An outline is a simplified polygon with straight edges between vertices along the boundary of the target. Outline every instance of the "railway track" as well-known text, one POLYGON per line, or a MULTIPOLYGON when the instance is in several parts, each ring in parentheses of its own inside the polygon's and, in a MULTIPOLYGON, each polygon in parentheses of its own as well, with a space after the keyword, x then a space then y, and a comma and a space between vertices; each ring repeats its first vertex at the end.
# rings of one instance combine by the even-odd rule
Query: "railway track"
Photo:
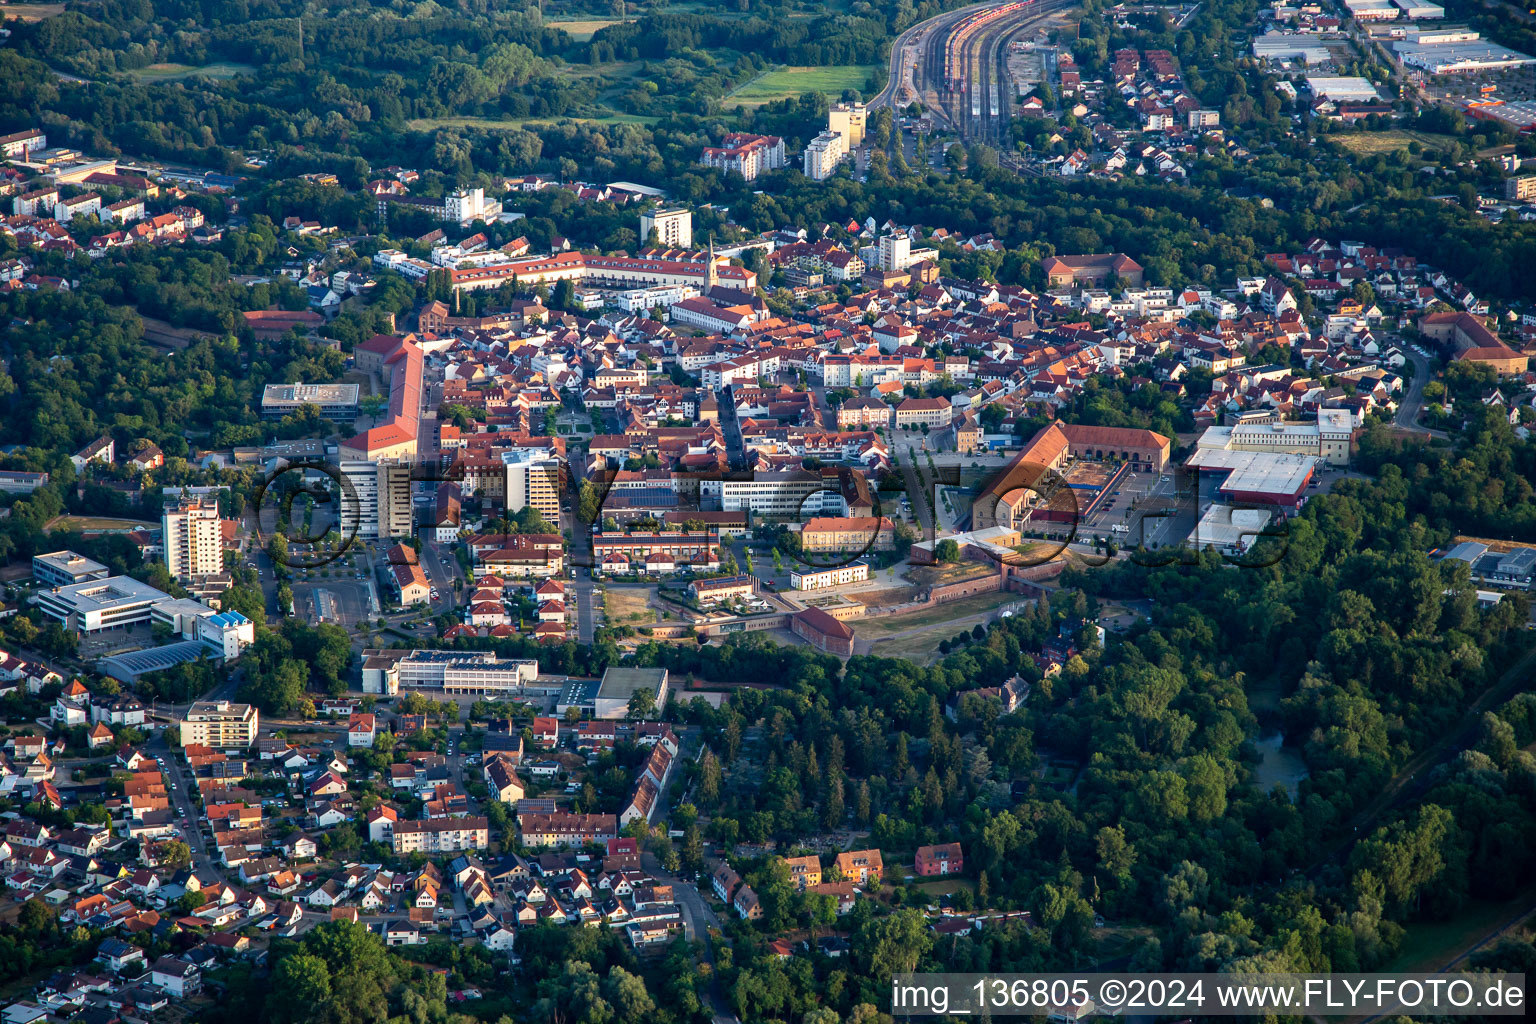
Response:
POLYGON ((1013 0, 947 12, 907 30, 893 43, 890 80, 871 106, 905 105, 915 99, 923 102, 929 114, 968 141, 1006 145, 1013 108, 1014 89, 1006 67, 1009 40, 1048 14, 1073 5, 1076 0, 1013 0))

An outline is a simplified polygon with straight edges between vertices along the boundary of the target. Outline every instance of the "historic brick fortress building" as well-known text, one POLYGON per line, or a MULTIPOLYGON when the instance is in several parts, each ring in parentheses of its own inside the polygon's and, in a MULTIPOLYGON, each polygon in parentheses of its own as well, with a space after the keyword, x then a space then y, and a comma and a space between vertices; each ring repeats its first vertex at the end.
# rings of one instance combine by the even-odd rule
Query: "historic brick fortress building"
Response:
POLYGON ((1529 362, 1528 357, 1504 344, 1483 319, 1469 312, 1434 312, 1422 317, 1417 325, 1422 338, 1444 344, 1448 343, 1454 347, 1457 359, 1491 366, 1499 377, 1514 376, 1525 372, 1529 362))
POLYGON ((1032 518, 1054 520, 1063 516, 1087 515, 1102 495, 1111 491, 1124 474, 1133 471, 1163 472, 1170 457, 1171 439, 1148 429, 1067 424, 1058 420, 1039 431, 973 504, 973 528, 1001 527, 1019 529, 1032 518), (1059 471, 1072 460, 1095 464, 1082 467, 1082 474, 1069 469, 1065 486, 1084 491, 1074 502, 1044 500, 1040 478, 1050 471, 1059 471))

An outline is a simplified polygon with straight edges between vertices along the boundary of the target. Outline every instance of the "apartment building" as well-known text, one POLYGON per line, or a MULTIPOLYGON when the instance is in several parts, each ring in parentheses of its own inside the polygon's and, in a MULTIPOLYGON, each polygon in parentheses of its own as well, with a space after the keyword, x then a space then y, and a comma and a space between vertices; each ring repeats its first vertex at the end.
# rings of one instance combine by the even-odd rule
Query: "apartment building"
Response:
POLYGON ((812 180, 821 181, 832 175, 847 153, 844 136, 836 132, 828 131, 820 134, 807 145, 803 154, 803 173, 812 180))
POLYGON ((813 854, 799 857, 786 858, 785 862, 797 890, 804 891, 809 887, 821 884, 823 876, 823 872, 818 856, 813 854))
POLYGON ((217 574, 225 569, 217 494, 182 494, 166 502, 162 512, 162 538, 167 568, 173 577, 184 581, 217 574))
POLYGON ((489 847, 489 830, 487 817, 470 815, 463 817, 448 817, 396 822, 391 831, 392 848, 396 855, 419 853, 430 855, 468 850, 481 850, 489 847))
POLYGON ((655 244, 668 248, 678 248, 687 249, 692 247, 692 212, 685 209, 660 209, 640 214, 640 238, 643 245, 650 244, 650 232, 654 229, 658 235, 655 244))
POLYGON ((181 746, 200 745, 216 749, 251 747, 256 743, 259 731, 259 711, 254 705, 217 701, 199 701, 192 704, 179 726, 181 746))
POLYGON ((531 848, 550 847, 564 844, 574 846, 606 841, 618 836, 618 816, 611 814, 579 814, 563 812, 548 814, 518 814, 519 831, 524 845, 531 848))
POLYGON ((844 140, 845 151, 850 152, 862 144, 866 134, 867 110, 862 103, 837 103, 830 108, 828 118, 828 131, 841 135, 844 140))
POLYGON ((704 147, 699 162, 705 166, 738 173, 751 182, 762 172, 779 169, 785 166, 784 144, 782 138, 744 133, 729 133, 723 138, 721 147, 704 147))
POLYGON ((850 880, 861 886, 879 884, 883 873, 883 863, 881 853, 877 848, 839 853, 836 858, 835 866, 844 879, 850 880))
POLYGON ((551 525, 558 527, 561 521, 560 502, 564 467, 561 459, 542 448, 514 448, 503 452, 501 456, 505 470, 505 509, 510 516, 531 505, 551 525))

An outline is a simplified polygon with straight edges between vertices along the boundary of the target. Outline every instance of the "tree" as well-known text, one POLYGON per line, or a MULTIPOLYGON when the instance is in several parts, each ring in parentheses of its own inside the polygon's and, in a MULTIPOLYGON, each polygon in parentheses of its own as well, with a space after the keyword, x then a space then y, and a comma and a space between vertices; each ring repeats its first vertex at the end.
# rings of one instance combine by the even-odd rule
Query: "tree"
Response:
POLYGON ((330 968, 325 960, 318 956, 306 953, 298 953, 281 959, 273 970, 272 983, 263 1015, 279 1024, 295 1024, 321 1019, 321 1010, 331 1001, 332 985, 330 968))
POLYGON ((655 693, 650 687, 642 687, 633 693, 628 703, 628 714, 630 718, 643 719, 648 718, 656 712, 656 698, 655 693))
POLYGON ((932 947, 932 937, 922 913, 915 909, 903 908, 887 916, 868 919, 855 930, 852 940, 854 958, 861 971, 868 977, 889 977, 895 974, 914 972, 932 947))
POLYGON ((655 1011, 655 1002, 647 991, 644 979, 619 967, 613 967, 603 982, 603 992, 615 1015, 616 1020, 622 1024, 637 1024, 655 1011))
POLYGON ((161 865, 172 870, 183 870, 191 865, 191 851, 188 843, 178 840, 174 840, 164 844, 160 850, 160 861, 161 865))
POLYGON ((17 925, 25 934, 36 935, 51 931, 57 924, 57 915, 53 909, 40 899, 33 898, 26 901, 19 910, 17 918, 17 925))
POLYGON ((939 541, 934 550, 935 557, 942 563, 951 564, 959 562, 961 558, 961 552, 958 544, 953 538, 946 538, 939 541))
POLYGON ((174 905, 178 912, 184 915, 190 914, 204 906, 208 898, 207 894, 201 891, 191 891, 183 893, 176 901, 174 905))

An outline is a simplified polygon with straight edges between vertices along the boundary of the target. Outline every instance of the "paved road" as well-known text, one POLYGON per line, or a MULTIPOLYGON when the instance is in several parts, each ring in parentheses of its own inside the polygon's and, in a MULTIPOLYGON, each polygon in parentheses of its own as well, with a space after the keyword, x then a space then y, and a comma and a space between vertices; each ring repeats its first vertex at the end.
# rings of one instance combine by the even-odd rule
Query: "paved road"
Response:
POLYGON ((1418 419, 1423 407, 1423 390, 1430 377, 1430 364, 1428 359, 1404 343, 1400 348, 1414 366, 1414 374, 1393 418, 1393 427, 1442 439, 1448 437, 1447 432, 1423 427, 1418 424, 1418 419))
POLYGON ((935 538, 936 523, 931 507, 931 495, 924 490, 916 471, 916 460, 923 456, 910 445, 906 452, 902 453, 900 466, 913 512, 913 518, 923 531, 925 538, 931 540, 935 538))
POLYGON ((226 880, 223 866, 215 860, 211 841, 202 831, 206 821, 191 797, 196 782, 176 751, 167 745, 164 730, 159 730, 144 746, 145 754, 159 760, 163 767, 169 790, 168 795, 176 817, 181 839, 189 844, 192 855, 192 868, 206 880, 210 875, 221 881, 226 880))
MULTIPOLYGON (((899 35, 891 44, 887 84, 883 90, 866 105, 871 110, 894 104, 901 77, 903 56, 906 48, 921 39, 925 39, 930 31, 947 26, 976 11, 980 7, 966 7, 940 14, 910 27, 899 35)), ((914 88, 921 84, 914 82, 914 88)), ((918 66, 922 63, 919 57, 918 66)))
POLYGON ((568 587, 575 610, 577 635, 578 641, 583 644, 591 644, 595 633, 596 623, 595 594, 589 569, 577 567, 572 569, 572 578, 568 587))

